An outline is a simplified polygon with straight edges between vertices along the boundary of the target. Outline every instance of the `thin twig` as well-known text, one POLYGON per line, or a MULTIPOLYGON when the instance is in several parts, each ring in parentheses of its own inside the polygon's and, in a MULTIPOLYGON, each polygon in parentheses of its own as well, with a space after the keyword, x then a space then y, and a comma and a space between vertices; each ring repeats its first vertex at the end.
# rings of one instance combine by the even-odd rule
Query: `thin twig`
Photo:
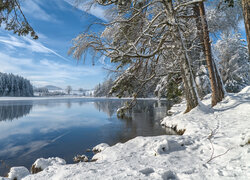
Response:
POLYGON ((229 151, 233 149, 234 148, 230 148, 228 149, 223 153, 216 156, 210 158, 207 162, 208 163, 214 159, 224 155, 229 152, 229 151))

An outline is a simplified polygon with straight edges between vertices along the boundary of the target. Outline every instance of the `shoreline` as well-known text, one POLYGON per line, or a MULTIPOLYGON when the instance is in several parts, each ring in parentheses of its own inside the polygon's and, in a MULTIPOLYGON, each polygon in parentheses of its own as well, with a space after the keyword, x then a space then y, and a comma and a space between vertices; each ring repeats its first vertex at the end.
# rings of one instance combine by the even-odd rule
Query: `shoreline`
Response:
MULTIPOLYGON (((29 170, 22 167, 11 168, 10 177, 19 176, 25 180, 72 179, 70 180, 93 179, 122 179, 126 180, 143 179, 228 179, 235 179, 244 180, 249 177, 250 137, 250 116, 249 111, 250 105, 249 101, 250 95, 250 85, 238 93, 232 94, 228 94, 222 101, 211 109, 211 102, 210 95, 205 98, 200 105, 190 111, 189 113, 183 114, 185 107, 185 101, 174 105, 171 109, 173 116, 165 117, 161 124, 169 127, 176 126, 177 130, 185 129, 185 133, 181 136, 175 135, 171 136, 167 135, 142 137, 138 136, 124 143, 118 143, 103 149, 92 158, 96 162, 81 162, 74 164, 70 164, 52 163, 47 166, 41 166, 42 171, 36 174, 30 174, 29 170), (22 169, 21 172, 14 171, 22 169)), ((51 162, 51 157, 44 160, 51 162)), ((13 180, 10 178, 6 178, 3 180, 13 180)))
MULTIPOLYGON (((56 100, 73 99, 98 99, 103 100, 101 99, 114 100, 130 100, 134 98, 128 97, 124 98, 112 97, 100 97, 82 96, 51 96, 42 97, 38 96, 34 96, 32 97, 0 97, 0 102, 7 101, 24 101, 31 100, 29 101, 50 100, 56 100)), ((155 98, 137 98, 137 100, 153 100, 168 101, 166 100, 168 99, 164 98, 159 99, 154 97, 155 98)))

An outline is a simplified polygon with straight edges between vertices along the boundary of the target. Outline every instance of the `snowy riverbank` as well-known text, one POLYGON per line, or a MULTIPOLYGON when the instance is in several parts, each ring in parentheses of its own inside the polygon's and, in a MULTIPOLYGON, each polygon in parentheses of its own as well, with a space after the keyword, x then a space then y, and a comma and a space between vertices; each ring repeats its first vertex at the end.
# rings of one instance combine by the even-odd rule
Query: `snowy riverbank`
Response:
MULTIPOLYGON (((123 144, 119 143, 111 147, 107 147, 101 152, 92 157, 98 161, 93 162, 83 162, 75 164, 64 165, 59 163, 54 163, 35 175, 27 175, 27 171, 23 180, 46 180, 51 179, 55 180, 68 179, 76 179, 80 180, 85 179, 146 179, 192 179, 196 180, 201 179, 240 179, 245 180, 250 177, 250 146, 249 142, 250 138, 250 85, 237 94, 230 94, 220 103, 213 108, 209 108, 210 100, 208 95, 203 102, 205 106, 196 108, 187 114, 182 114, 185 108, 185 103, 175 105, 171 110, 173 115, 164 119, 162 123, 167 126, 175 126, 179 129, 185 129, 184 136, 168 136, 168 135, 153 137, 138 137, 123 144)), ((2 178, 7 180, 8 178, 2 178)))

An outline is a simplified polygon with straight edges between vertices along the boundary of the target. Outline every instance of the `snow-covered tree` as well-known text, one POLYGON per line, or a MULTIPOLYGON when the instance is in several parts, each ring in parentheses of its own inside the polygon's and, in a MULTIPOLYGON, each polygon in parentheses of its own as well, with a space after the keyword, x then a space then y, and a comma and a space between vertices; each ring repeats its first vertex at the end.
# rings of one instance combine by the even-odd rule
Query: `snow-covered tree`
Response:
POLYGON ((45 96, 49 95, 49 90, 47 88, 43 87, 39 88, 34 88, 34 92, 39 94, 39 96, 45 96))
POLYGON ((25 35, 30 34, 33 39, 37 39, 38 37, 34 30, 33 29, 28 22, 23 12, 22 11, 19 0, 0 0, 0 26, 3 25, 4 25, 6 30, 12 31, 16 34, 21 35, 25 35))
POLYGON ((71 93, 72 89, 72 87, 71 86, 67 86, 65 90, 68 95, 71 93))
POLYGON ((241 34, 223 33, 220 40, 218 40, 214 46, 215 55, 218 57, 218 60, 220 64, 220 69, 222 76, 223 82, 225 83, 225 87, 228 92, 239 92, 241 89, 250 84, 250 67, 249 56, 246 44, 241 38, 241 34))
POLYGON ((94 96, 99 97, 106 96, 110 96, 110 94, 109 93, 113 85, 113 80, 110 78, 106 80, 101 84, 98 84, 95 88, 94 92, 94 96))
POLYGON ((30 82, 30 81, 20 76, 17 76, 12 74, 0 73, 0 96, 33 96, 33 87, 30 82))
POLYGON ((169 64, 168 69, 177 70, 172 68, 177 64, 181 73, 184 86, 184 93, 187 100, 187 112, 198 105, 198 97, 190 60, 186 43, 184 38, 183 31, 184 27, 178 15, 185 15, 186 7, 198 2, 196 1, 182 1, 174 2, 170 0, 166 1, 98 1, 97 3, 104 5, 115 3, 117 4, 116 17, 111 22, 106 24, 104 33, 100 36, 94 33, 85 33, 80 35, 74 39, 73 46, 70 51, 74 57, 80 59, 83 53, 89 51, 100 55, 104 55, 110 58, 112 63, 117 63, 116 70, 124 69, 123 73, 116 79, 112 88, 113 92, 120 91, 118 94, 124 94, 125 91, 137 98, 138 94, 136 90, 141 91, 144 86, 149 81, 156 78, 157 68, 159 61, 164 61, 165 64, 169 64))
POLYGON ((240 37, 239 30, 239 24, 245 15, 242 6, 243 1, 233 0, 229 0, 225 1, 221 0, 214 0, 209 2, 209 5, 207 9, 207 18, 210 32, 212 32, 215 38, 214 39, 216 43, 213 49, 215 56, 220 62, 220 71, 222 75, 223 82, 226 83, 226 90, 230 92, 236 92, 240 90, 246 83, 248 74, 246 69, 240 65, 239 61, 246 62, 246 68, 248 68, 248 64, 246 60, 247 47, 240 37), (238 75, 244 77, 245 81, 235 75, 238 74, 232 72, 243 72, 245 71, 244 75, 238 75))
POLYGON ((243 19, 242 8, 240 1, 236 0, 231 0, 233 1, 229 3, 233 3, 234 4, 229 6, 227 2, 224 0, 209 0, 208 7, 207 5, 206 12, 209 29, 209 32, 216 36, 220 35, 221 32, 230 31, 233 29, 236 33, 238 30, 238 26, 239 22, 243 19))
POLYGON ((80 88, 77 90, 81 93, 83 93, 84 92, 83 88, 80 88))
POLYGON ((223 84, 217 67, 212 56, 212 53, 210 41, 208 26, 206 16, 204 4, 203 2, 199 2, 199 10, 200 20, 202 28, 201 28, 203 40, 202 43, 205 56, 208 70, 209 72, 209 76, 211 87, 212 92, 211 105, 213 106, 215 105, 223 99, 225 94, 223 84))
POLYGON ((196 77, 195 80, 198 87, 198 92, 201 97, 203 97, 211 92, 211 86, 210 84, 208 72, 206 67, 204 66, 206 65, 201 65, 199 69, 196 73, 196 77))

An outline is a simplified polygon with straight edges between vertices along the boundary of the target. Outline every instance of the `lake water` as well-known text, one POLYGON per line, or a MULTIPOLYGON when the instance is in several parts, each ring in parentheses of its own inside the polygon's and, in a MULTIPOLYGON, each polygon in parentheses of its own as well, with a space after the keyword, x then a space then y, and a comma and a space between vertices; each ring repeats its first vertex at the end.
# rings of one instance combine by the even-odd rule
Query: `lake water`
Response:
POLYGON ((167 111, 170 107, 169 103, 165 101, 147 100, 139 100, 137 104, 130 113, 131 118, 119 119, 116 115, 116 110, 123 104, 125 100, 113 99, 82 99, 66 99, 15 101, 0 101, 0 176, 6 175, 10 167, 15 166, 25 166, 29 169, 36 159, 42 157, 46 158, 51 157, 60 157, 66 160, 67 163, 73 163, 73 157, 78 154, 85 154, 91 158, 93 156, 92 152, 86 152, 86 149, 90 149, 96 145, 103 142, 113 145, 119 142, 125 142, 137 136, 152 136, 173 133, 161 127, 160 120, 165 116, 167 111))

